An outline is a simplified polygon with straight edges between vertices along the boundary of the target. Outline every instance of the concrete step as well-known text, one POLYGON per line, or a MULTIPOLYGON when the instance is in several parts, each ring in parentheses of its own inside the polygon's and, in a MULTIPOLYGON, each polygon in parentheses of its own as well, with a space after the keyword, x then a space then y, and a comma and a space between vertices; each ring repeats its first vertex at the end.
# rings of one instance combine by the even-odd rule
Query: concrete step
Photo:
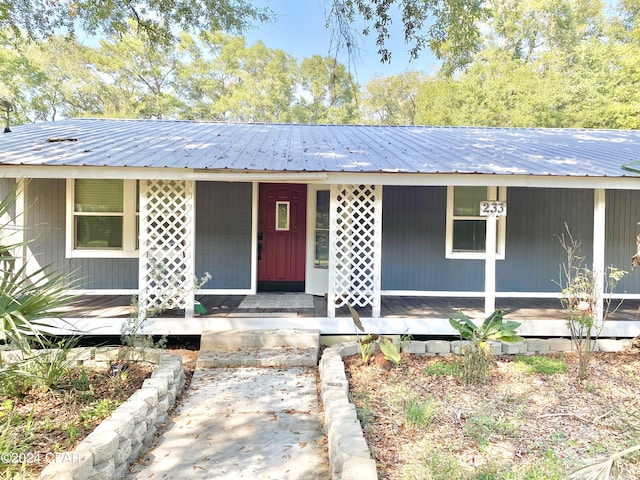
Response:
POLYGON ((262 330, 238 330, 219 332, 204 332, 201 337, 200 351, 197 362, 197 368, 244 367, 294 367, 298 366, 313 367, 317 366, 320 346, 320 330, 294 329, 280 329, 274 330, 264 329, 262 330))
POLYGON ((218 332, 214 331, 207 332, 203 332, 201 337, 200 350, 204 351, 215 350, 213 351, 240 349, 246 347, 285 347, 308 348, 319 348, 320 342, 320 334, 319 330, 295 329, 266 329, 262 330, 235 330, 218 332))
POLYGON ((195 366, 200 369, 207 368, 236 367, 281 367, 285 368, 298 367, 316 367, 318 363, 318 355, 319 349, 316 347, 308 348, 286 347, 244 347, 240 349, 223 351, 205 350, 201 349, 195 366))

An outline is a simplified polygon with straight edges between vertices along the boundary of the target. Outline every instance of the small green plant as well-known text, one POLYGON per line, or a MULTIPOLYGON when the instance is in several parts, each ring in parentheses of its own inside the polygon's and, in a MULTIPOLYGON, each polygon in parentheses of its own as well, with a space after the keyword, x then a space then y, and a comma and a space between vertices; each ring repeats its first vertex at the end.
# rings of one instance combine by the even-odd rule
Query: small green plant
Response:
POLYGON ((518 355, 515 359, 515 363, 521 366, 522 370, 527 373, 534 373, 546 375, 553 375, 567 372, 567 365, 564 358, 551 356, 530 356, 518 355))
POLYGON ((465 434, 472 438, 478 445, 483 446, 489 445, 493 439, 501 437, 516 437, 520 430, 518 415, 507 417, 502 416, 499 412, 485 412, 481 411, 468 419, 464 428, 465 434))
POLYGON ((404 351, 408 350, 413 340, 413 336, 407 331, 401 336, 400 341, 400 351, 404 351))
POLYGON ((356 413, 358 419, 363 429, 365 426, 374 416, 373 411, 370 406, 369 393, 362 391, 356 392, 351 392, 350 397, 351 402, 355 405, 356 413))
POLYGON ((362 337, 359 337, 360 350, 362 362, 366 365, 375 351, 376 346, 379 336, 376 334, 368 334, 362 337))
POLYGON ((423 369, 423 374, 430 376, 460 376, 460 365, 457 363, 447 362, 440 360, 438 360, 431 363, 423 369))
POLYGON ((34 351, 32 356, 28 361, 26 366, 36 380, 36 384, 45 389, 52 389, 62 384, 64 379, 69 376, 69 370, 77 357, 71 354, 72 349, 78 344, 79 339, 76 337, 69 337, 50 343, 51 348, 43 350, 34 351))
POLYGON ((119 403, 111 399, 103 399, 96 402, 88 408, 80 413, 79 416, 82 421, 85 428, 90 428, 90 422, 96 420, 101 420, 109 416, 119 405, 119 403))
POLYGON ((73 389, 79 391, 89 391, 92 385, 87 375, 86 370, 82 367, 78 378, 72 378, 71 383, 73 389))
POLYGON ((361 337, 359 333, 365 331, 361 321, 359 315, 355 309, 349 305, 347 305, 351 315, 353 323, 356 328, 356 333, 360 347, 361 358, 363 363, 367 364, 378 347, 385 359, 393 363, 397 367, 401 361, 401 356, 400 349, 388 338, 381 337, 377 334, 367 334, 361 337))
MULTIPOLYGON (((142 309, 137 296, 133 296, 130 303, 129 316, 123 323, 121 327, 121 341, 122 347, 119 352, 117 364, 121 366, 137 358, 136 349, 140 357, 144 357, 144 350, 151 348, 166 348, 167 340, 165 335, 156 342, 152 336, 143 333, 144 326, 148 319, 157 316, 169 308, 175 299, 183 296, 188 292, 198 290, 212 278, 208 271, 200 278, 194 278, 192 285, 188 290, 181 286, 181 279, 174 274, 168 275, 164 266, 161 261, 153 261, 151 275, 156 284, 164 287, 160 297, 160 305, 150 309, 142 309)), ((202 305, 196 303, 198 313, 204 313, 202 305)))
POLYGON ((383 338, 379 341, 378 346, 380 350, 383 354, 384 358, 390 361, 397 367, 401 361, 401 356, 400 351, 397 346, 389 338, 383 338))
POLYGON ((407 398, 403 402, 402 407, 406 425, 414 427, 428 427, 435 420, 437 413, 437 404, 428 399, 421 399, 416 394, 407 398))
POLYGON ((80 435, 80 431, 78 427, 71 423, 63 427, 63 430, 67 438, 67 441, 68 445, 73 445, 80 435))
POLYGON ((461 312, 454 314, 449 320, 452 327, 460 333, 461 338, 469 342, 462 350, 462 354, 459 358, 460 374, 462 380, 466 383, 484 383, 489 369, 494 363, 489 350, 488 341, 497 340, 505 342, 515 342, 523 340, 515 333, 520 323, 512 321, 503 321, 503 311, 496 310, 478 326, 461 312))

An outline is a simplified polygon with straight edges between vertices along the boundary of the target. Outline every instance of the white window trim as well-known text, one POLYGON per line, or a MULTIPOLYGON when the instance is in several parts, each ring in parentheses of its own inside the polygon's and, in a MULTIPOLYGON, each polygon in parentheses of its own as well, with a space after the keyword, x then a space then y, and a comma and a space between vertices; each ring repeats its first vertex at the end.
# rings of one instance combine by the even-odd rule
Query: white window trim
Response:
MULTIPOLYGON (((454 208, 453 204, 454 200, 454 186, 447 186, 447 193, 446 232, 446 248, 445 257, 448 259, 486 259, 486 252, 457 252, 453 250, 453 232, 454 216, 453 214, 454 208)), ((499 260, 505 260, 506 230, 506 216, 497 217, 497 235, 496 244, 497 250, 495 259, 499 260)), ((497 200, 506 201, 507 191, 506 187, 499 187, 487 187, 488 196, 487 200, 497 200)), ((482 219, 486 221, 486 217, 466 217, 458 216, 457 219, 463 219, 467 218, 477 220, 482 219)))
POLYGON ((123 249, 75 249, 75 224, 74 217, 75 179, 67 179, 66 188, 66 218, 65 241, 66 258, 137 258, 138 256, 136 233, 136 225, 139 220, 136 210, 136 180, 123 180, 123 249))

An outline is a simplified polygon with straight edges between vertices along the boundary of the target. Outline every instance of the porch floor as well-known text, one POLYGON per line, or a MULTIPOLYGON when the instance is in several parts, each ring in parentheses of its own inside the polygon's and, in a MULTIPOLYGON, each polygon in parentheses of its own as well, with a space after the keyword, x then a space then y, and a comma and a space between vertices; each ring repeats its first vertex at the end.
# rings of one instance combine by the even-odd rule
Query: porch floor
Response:
MULTIPOLYGON (((447 319, 456 311, 461 311, 471 318, 484 318, 484 298, 382 296, 381 314, 382 318, 398 318, 447 319)), ((327 318, 327 302, 324 297, 313 296, 313 308, 238 308, 246 295, 197 295, 196 299, 205 307, 206 313, 196 317, 201 318, 230 317, 245 318, 289 317, 294 318, 327 318)), ((496 308, 503 310, 506 318, 517 321, 526 320, 564 320, 566 317, 558 299, 540 298, 497 298, 496 308)), ((131 296, 83 296, 63 310, 63 318, 125 318, 129 316, 131 296)), ((609 316, 609 320, 624 321, 640 321, 640 300, 625 300, 617 311, 609 316)), ((336 317, 350 317, 349 311, 345 306, 336 311, 336 317)), ((371 317, 371 307, 357 309, 362 317, 371 317)), ((179 313, 165 312, 161 317, 184 316, 179 313)), ((613 300, 612 307, 618 304, 613 300)))

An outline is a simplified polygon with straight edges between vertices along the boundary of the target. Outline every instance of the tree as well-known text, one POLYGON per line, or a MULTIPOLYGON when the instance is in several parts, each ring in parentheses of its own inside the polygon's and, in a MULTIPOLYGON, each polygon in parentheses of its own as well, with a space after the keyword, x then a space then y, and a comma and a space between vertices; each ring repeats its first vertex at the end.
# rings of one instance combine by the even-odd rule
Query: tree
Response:
POLYGON ((104 85, 95 69, 91 59, 92 49, 82 45, 71 39, 54 36, 43 42, 32 43, 26 46, 26 55, 29 61, 38 71, 38 81, 30 85, 24 85, 23 90, 28 100, 25 106, 34 120, 44 121, 57 119, 59 115, 66 116, 76 116, 99 115, 103 113, 102 99, 104 90, 104 85))
POLYGON ((231 121, 264 122, 290 122, 292 118, 291 106, 293 101, 297 77, 297 63, 293 57, 281 50, 269 50, 261 41, 250 47, 246 47, 244 39, 236 36, 232 41, 224 45, 216 62, 226 77, 226 91, 212 107, 215 114, 231 121))
POLYGON ((417 106, 416 101, 420 86, 425 80, 425 75, 415 71, 408 71, 402 74, 385 77, 377 76, 365 85, 365 90, 363 94, 363 115, 366 121, 370 121, 374 123, 392 125, 415 125, 417 106))
POLYGON ((179 97, 183 100, 183 107, 180 113, 181 118, 195 120, 209 120, 220 121, 224 120, 224 113, 216 111, 214 107, 227 92, 229 85, 233 78, 232 74, 221 67, 217 60, 225 45, 233 41, 233 37, 217 32, 209 32, 203 33, 198 41, 187 33, 183 31, 179 45, 181 61, 178 67, 176 78, 176 86, 179 97))
POLYGON ((399 20, 403 26, 404 38, 408 46, 411 58, 418 58, 420 52, 427 47, 431 49, 437 57, 444 60, 443 69, 450 73, 467 64, 472 54, 478 48, 480 36, 479 22, 486 18, 487 13, 482 0, 378 0, 374 2, 367 0, 326 0, 327 23, 334 35, 334 51, 347 50, 350 56, 356 53, 360 34, 369 35, 372 28, 375 32, 378 53, 382 62, 391 62, 392 52, 385 46, 390 35, 389 28, 393 22, 399 20), (364 26, 360 32, 356 26, 363 22, 364 26))
POLYGON ((138 32, 143 32, 156 41, 167 41, 174 38, 174 31, 193 29, 200 31, 224 30, 234 32, 241 32, 254 22, 266 22, 273 16, 269 10, 255 7, 250 0, 142 0, 134 2, 107 2, 91 0, 70 1, 28 0, 11 0, 0 5, 0 30, 10 29, 16 32, 25 32, 31 38, 46 38, 56 33, 62 32, 73 36, 77 28, 91 34, 100 33, 108 35, 125 34, 129 32, 130 22, 134 23, 138 32))
POLYGON ((29 109, 28 90, 42 82, 42 72, 30 61, 25 52, 21 38, 6 32, 0 32, 0 100, 2 104, 2 117, 11 115, 15 123, 20 123, 34 120, 29 109))
POLYGON ((353 123, 358 120, 357 101, 357 95, 358 85, 343 64, 338 63, 334 58, 315 55, 311 57, 303 59, 300 66, 300 72, 301 92, 298 92, 298 100, 294 108, 296 121, 302 123, 318 123, 322 124, 331 123, 338 124, 353 123))
POLYGON ((175 77, 179 60, 175 47, 135 33, 132 28, 131 32, 116 39, 102 40, 94 56, 95 66, 102 75, 110 78, 109 87, 109 96, 105 106, 105 113, 113 117, 154 118, 172 118, 181 106, 175 94, 175 77))

